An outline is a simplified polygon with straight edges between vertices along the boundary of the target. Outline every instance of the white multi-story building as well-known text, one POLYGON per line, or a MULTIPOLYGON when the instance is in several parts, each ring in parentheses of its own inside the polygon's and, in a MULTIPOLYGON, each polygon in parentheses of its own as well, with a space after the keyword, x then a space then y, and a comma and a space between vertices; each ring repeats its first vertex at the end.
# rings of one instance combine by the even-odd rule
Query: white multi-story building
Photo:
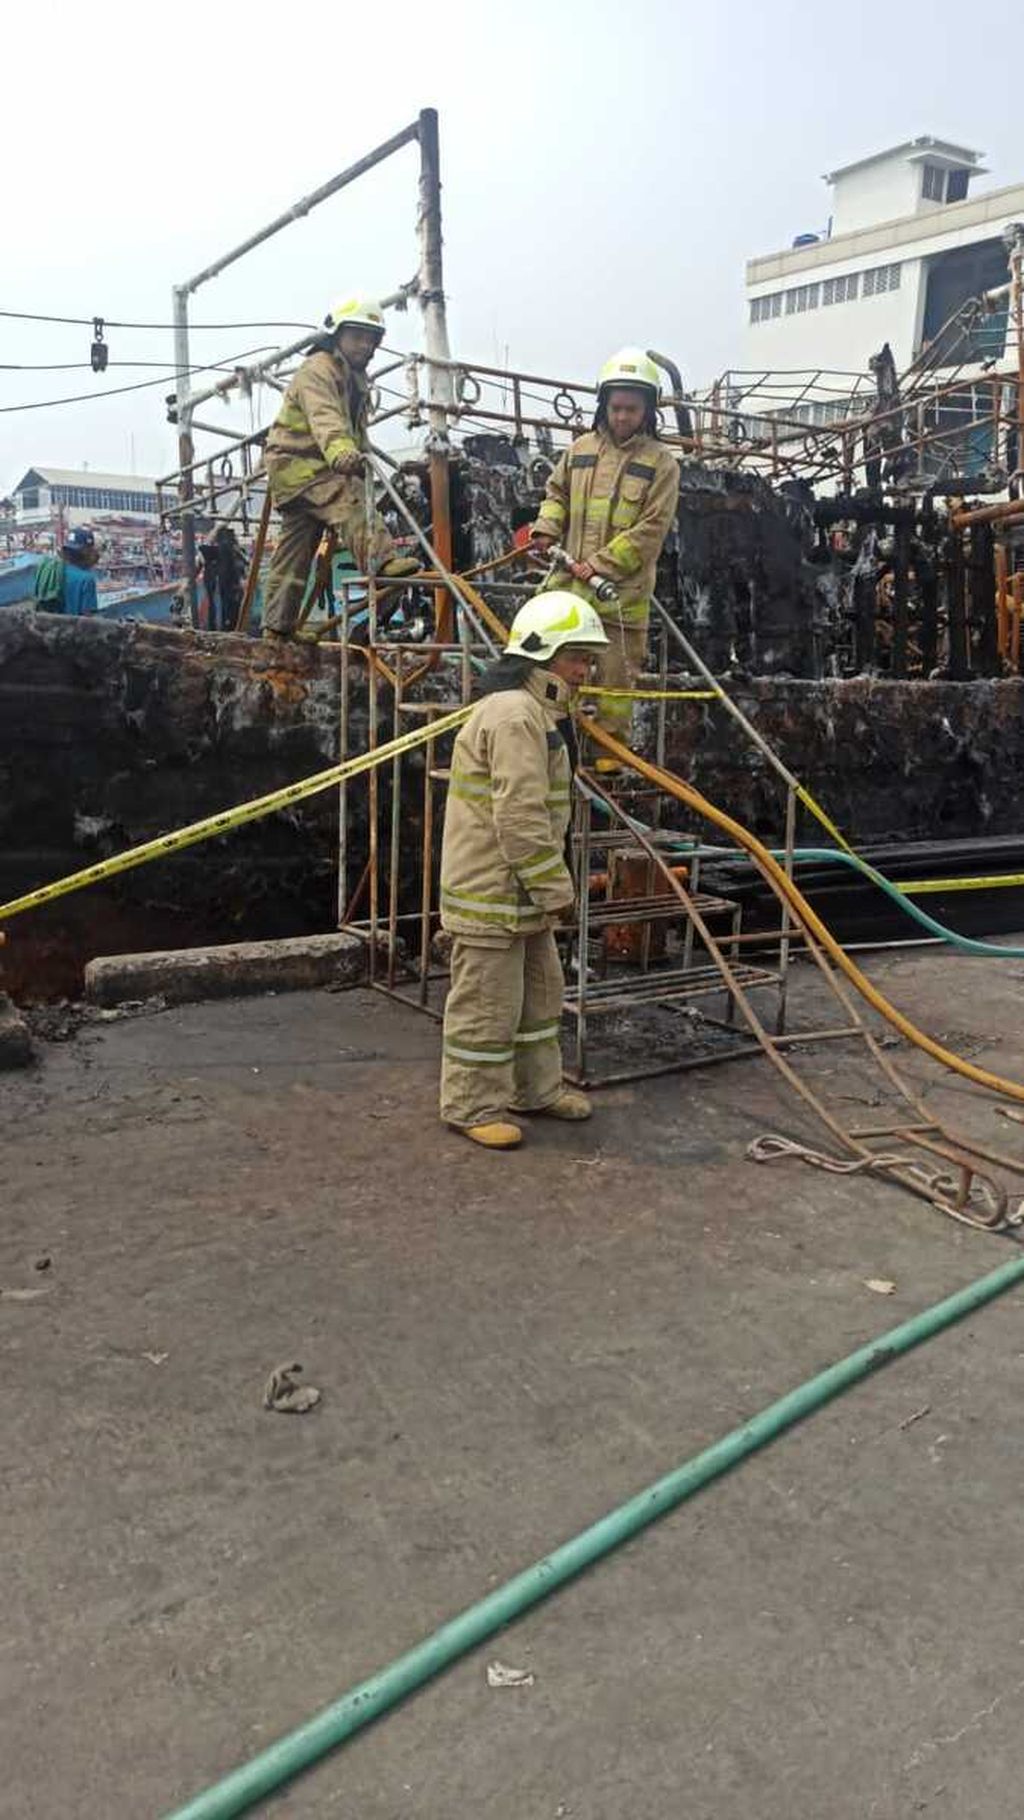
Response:
MULTIPOLYGON (((1024 219, 1024 183, 971 194, 971 185, 985 171, 975 150, 924 135, 836 170, 824 177, 832 191, 832 217, 823 233, 800 234, 789 249, 755 258, 747 264, 748 321, 744 365, 750 372, 794 373, 823 368, 837 374, 865 374, 869 358, 889 342, 898 371, 907 368, 968 298, 1006 284, 1008 277, 1007 225, 1024 219)), ((985 360, 1002 360, 1008 318, 1002 309, 986 317, 968 340, 950 336, 937 363, 982 374, 985 360)), ((824 422, 843 413, 840 401, 831 406, 820 402, 800 412, 804 420, 824 422)))

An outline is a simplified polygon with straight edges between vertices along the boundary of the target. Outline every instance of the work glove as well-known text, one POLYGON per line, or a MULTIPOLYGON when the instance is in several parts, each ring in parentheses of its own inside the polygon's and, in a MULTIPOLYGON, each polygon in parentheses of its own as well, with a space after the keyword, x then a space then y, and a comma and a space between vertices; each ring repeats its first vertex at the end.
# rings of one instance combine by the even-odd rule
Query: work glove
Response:
POLYGON ((338 456, 332 464, 333 471, 341 476, 354 477, 362 474, 364 467, 364 458, 359 452, 353 451, 338 456))

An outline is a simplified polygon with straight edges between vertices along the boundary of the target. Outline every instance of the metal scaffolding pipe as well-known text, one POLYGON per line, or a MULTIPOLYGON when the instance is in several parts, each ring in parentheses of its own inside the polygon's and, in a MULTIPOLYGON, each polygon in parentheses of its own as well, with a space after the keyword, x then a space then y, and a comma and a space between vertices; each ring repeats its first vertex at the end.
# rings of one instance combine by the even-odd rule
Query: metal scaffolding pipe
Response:
POLYGON ((991 524, 1010 523, 1024 519, 1024 500, 1010 500, 986 507, 951 513, 950 524, 955 531, 977 526, 991 524))
MULTIPOLYGON (((420 244, 419 299, 423 314, 425 353, 428 377, 427 406, 429 429, 427 445, 433 544, 440 558, 439 567, 452 566, 454 551, 451 509, 448 423, 453 399, 443 277, 440 159, 437 110, 425 108, 419 116, 420 169, 418 225, 420 244)), ((451 607, 448 598, 440 588, 435 595, 435 617, 439 638, 446 639, 450 630, 451 607)))
MULTIPOLYGON (((279 216, 181 285, 174 286, 172 294, 176 380, 175 414, 178 426, 179 464, 182 470, 182 507, 183 556, 187 601, 194 616, 197 603, 195 518, 191 506, 193 491, 189 470, 194 456, 192 433, 193 415, 197 404, 230 388, 230 383, 238 383, 238 376, 232 376, 225 384, 194 397, 189 384, 191 365, 189 346, 188 299, 203 284, 287 226, 308 214, 311 210, 420 135, 422 117, 305 196, 279 216)), ((308 335, 289 350, 283 350, 264 365, 269 367, 308 345, 308 335)))
POLYGON ((311 192, 242 243, 205 268, 180 287, 186 297, 202 284, 220 273, 230 265, 289 225, 305 216, 327 199, 419 136, 421 119, 411 123, 391 138, 311 192))

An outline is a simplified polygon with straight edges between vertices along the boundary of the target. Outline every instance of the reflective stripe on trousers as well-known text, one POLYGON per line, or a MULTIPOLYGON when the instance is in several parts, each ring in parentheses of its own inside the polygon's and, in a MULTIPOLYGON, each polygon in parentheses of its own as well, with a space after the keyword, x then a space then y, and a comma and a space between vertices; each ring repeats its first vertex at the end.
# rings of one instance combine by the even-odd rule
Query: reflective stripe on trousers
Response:
POLYGON ((263 626, 281 632, 291 632, 299 618, 317 548, 325 527, 334 528, 340 546, 350 549, 360 570, 365 571, 371 560, 379 565, 395 552, 395 543, 381 522, 368 535, 365 509, 353 503, 351 482, 334 476, 337 497, 331 501, 331 475, 324 483, 318 483, 317 492, 325 497, 306 500, 300 495, 281 508, 279 535, 268 567, 263 626))
POLYGON ((564 982, 554 936, 546 930, 525 937, 511 937, 504 946, 481 945, 461 936, 454 937, 451 965, 451 985, 445 1009, 441 1091, 441 1117, 447 1124, 465 1127, 503 1119, 509 1109, 538 1109, 557 1099, 563 1083, 559 1033, 564 982))
MULTIPOLYGON (((647 625, 617 625, 610 616, 601 620, 610 644, 598 650, 595 680, 600 687, 629 689, 634 687, 646 659, 648 634, 647 625)), ((629 744, 634 703, 630 699, 600 698, 595 718, 602 727, 629 744)))

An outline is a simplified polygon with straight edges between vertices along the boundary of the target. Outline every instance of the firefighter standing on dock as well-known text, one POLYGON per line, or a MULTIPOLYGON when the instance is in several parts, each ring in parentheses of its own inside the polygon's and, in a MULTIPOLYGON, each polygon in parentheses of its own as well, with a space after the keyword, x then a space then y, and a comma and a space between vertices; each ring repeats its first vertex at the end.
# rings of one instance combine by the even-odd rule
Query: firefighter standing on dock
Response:
MULTIPOLYGON (((594 603, 608 637, 608 649, 599 657, 597 681, 605 688, 631 688, 644 663, 657 560, 675 517, 679 488, 679 464, 657 436, 658 369, 641 348, 625 348, 608 360, 599 375, 598 402, 592 430, 577 438, 552 470, 533 533, 532 546, 541 557, 554 545, 563 546, 571 560, 570 574, 555 574, 551 585, 587 594, 587 582, 604 576, 619 586, 615 601, 594 603)), ((629 700, 610 698, 602 702, 596 719, 609 731, 628 741, 632 706, 629 700)), ((614 768, 614 760, 598 760, 598 769, 614 768)))
POLYGON ((417 559, 396 557, 394 541, 381 521, 368 514, 364 473, 370 386, 365 372, 384 335, 384 318, 379 304, 366 299, 351 299, 333 309, 325 319, 325 333, 292 378, 266 444, 265 463, 270 492, 282 524, 270 565, 263 625, 265 638, 291 638, 301 611, 311 565, 325 527, 335 530, 339 543, 351 550, 360 569, 394 577, 416 572, 417 559))
POLYGON ((571 698, 608 642, 593 606, 567 591, 551 591, 526 603, 514 617, 506 650, 484 679, 481 699, 454 741, 441 863, 441 924, 452 935, 451 986, 445 1010, 441 1097, 441 1119, 487 1149, 510 1149, 521 1143, 522 1131, 508 1114, 541 1113, 568 1121, 590 1117, 589 1099, 563 1084, 559 1031, 564 983, 553 928, 572 915, 576 888, 565 857, 571 810, 572 767, 567 739, 571 698))

